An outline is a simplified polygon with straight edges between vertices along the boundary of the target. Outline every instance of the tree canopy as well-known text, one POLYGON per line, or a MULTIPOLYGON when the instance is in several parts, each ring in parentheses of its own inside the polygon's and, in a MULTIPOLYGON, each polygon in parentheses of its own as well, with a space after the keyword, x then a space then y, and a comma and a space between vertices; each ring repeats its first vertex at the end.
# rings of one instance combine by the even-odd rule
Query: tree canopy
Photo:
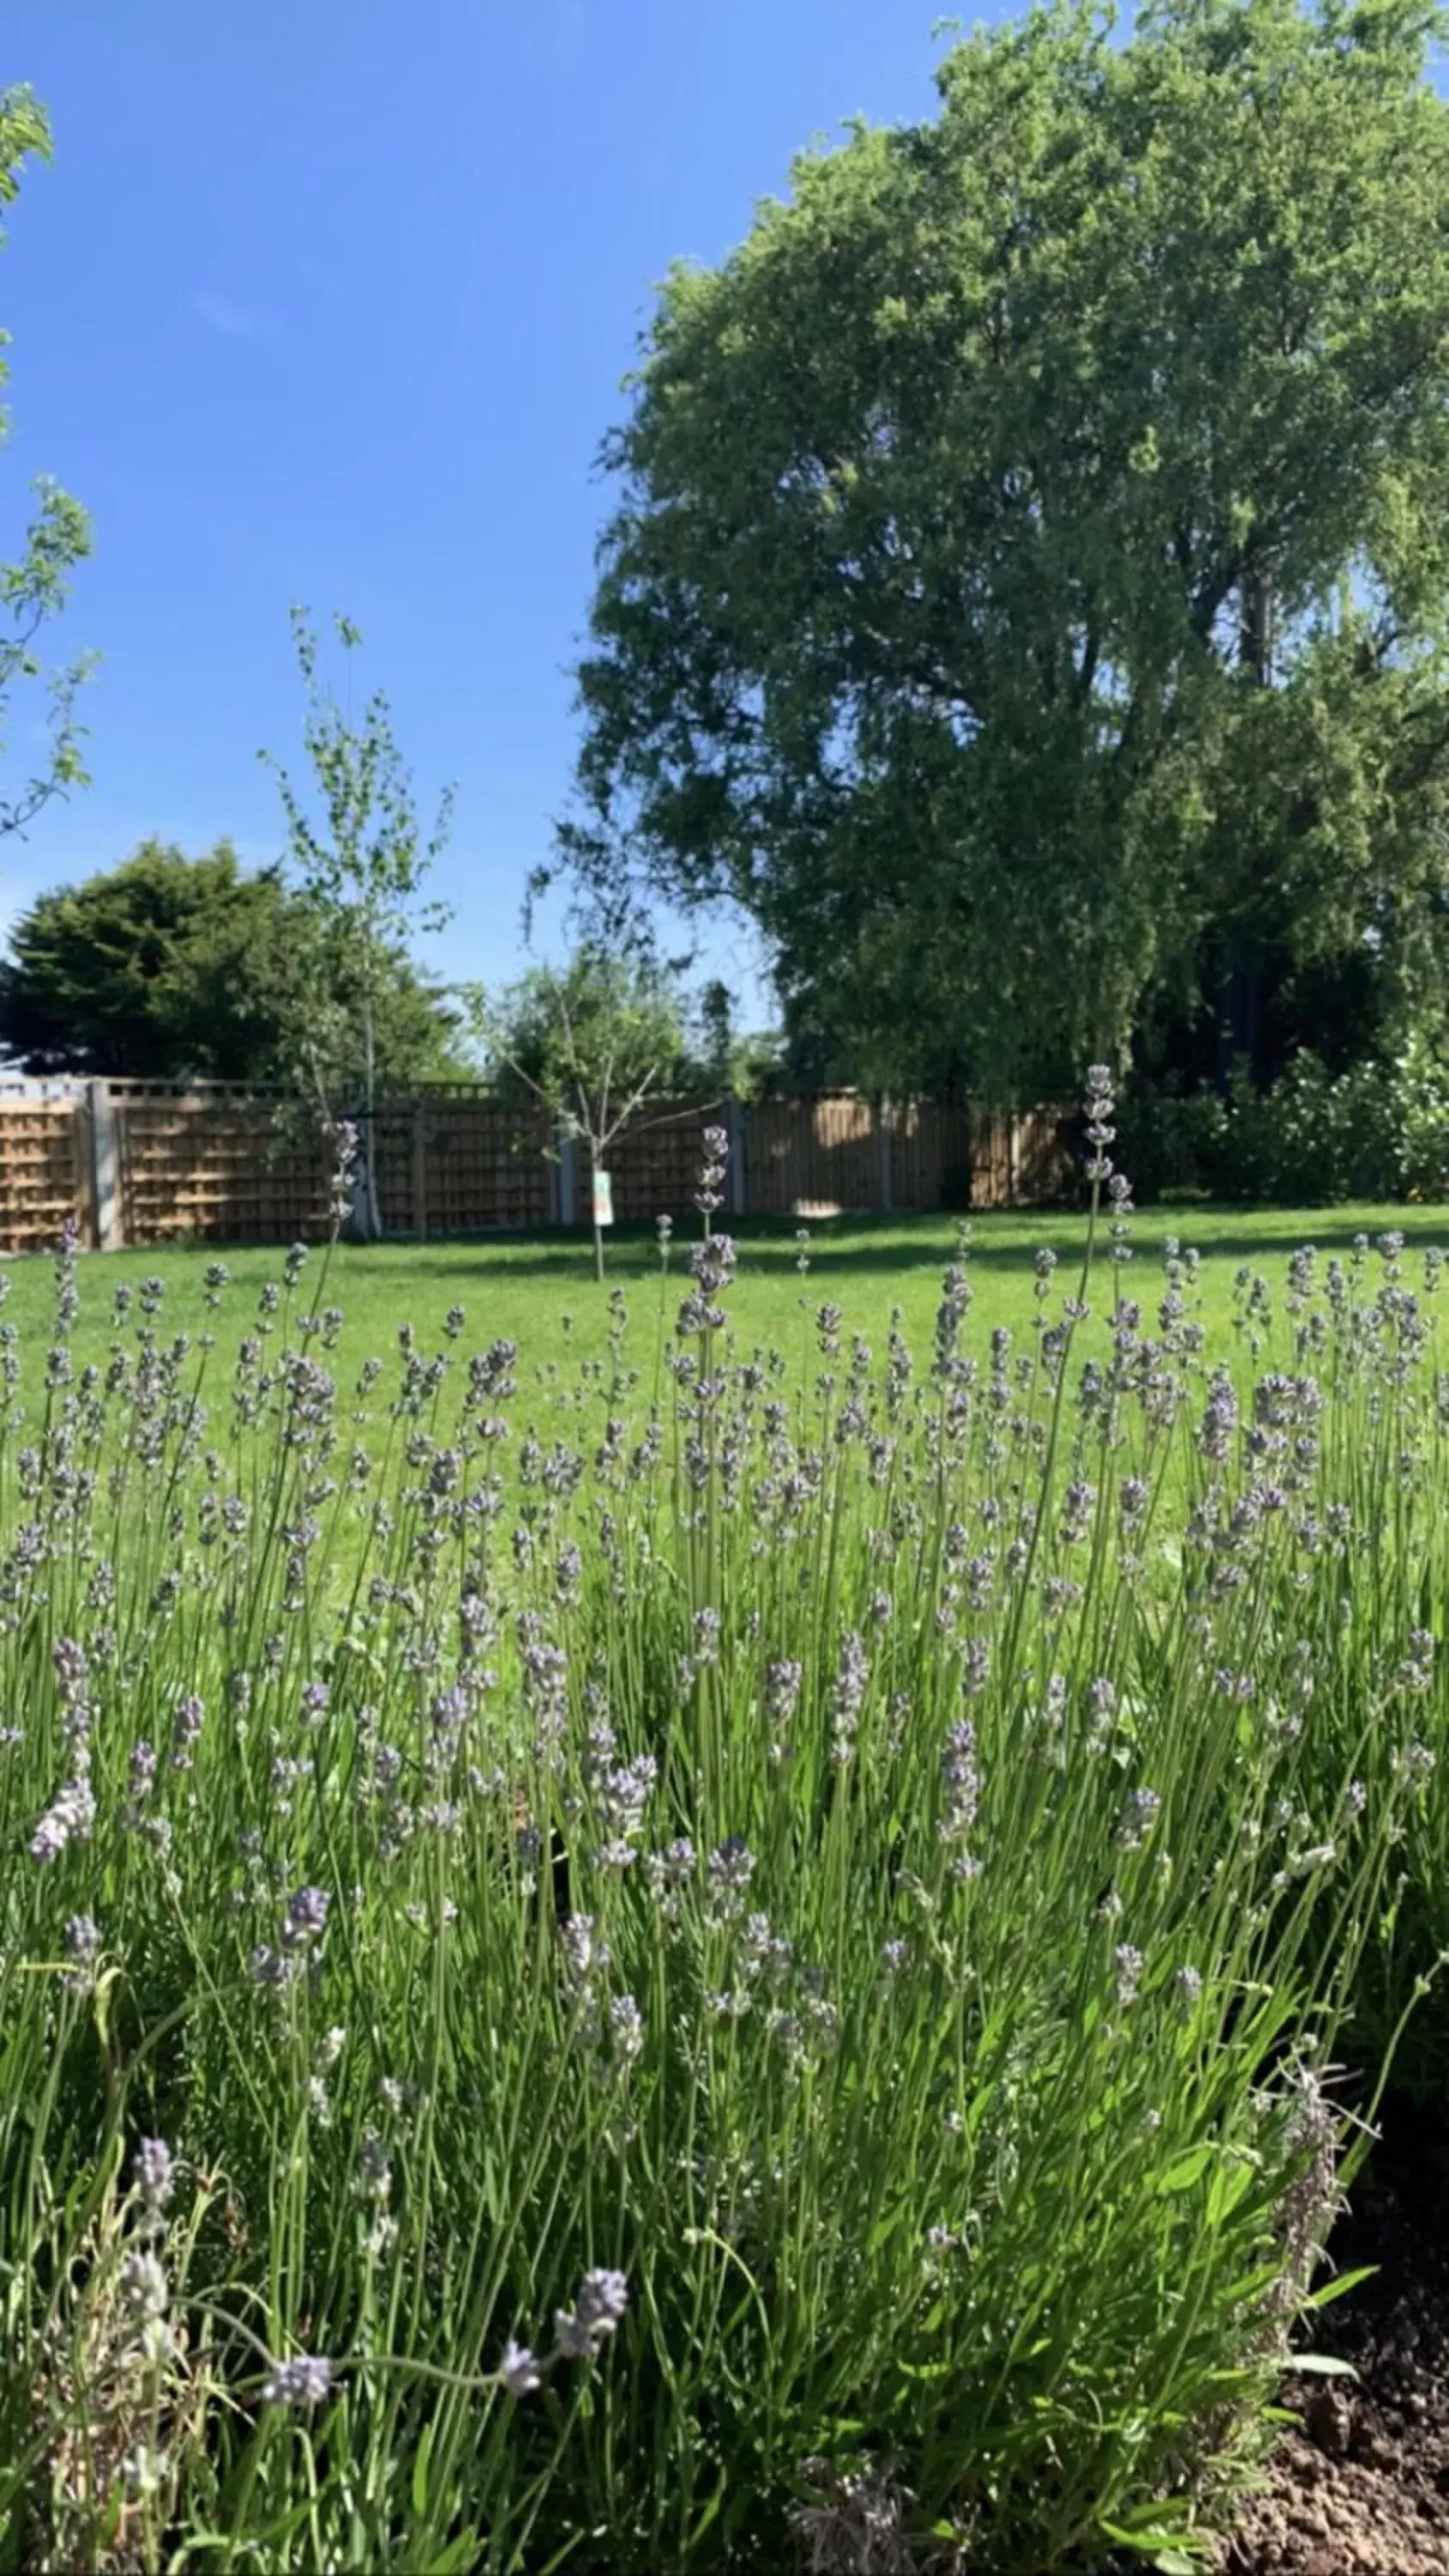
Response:
POLYGON ((561 966, 539 964, 492 998, 479 994, 476 1008, 488 1069, 503 1087, 513 1080, 544 1101, 558 1118, 578 1122, 580 1134, 610 1129, 612 1113, 641 1087, 657 1091, 682 1078, 686 1061, 686 1003, 675 976, 646 959, 616 954, 585 940, 561 966))
MULTIPOLYGON (((557 1125, 587 1151, 592 1173, 606 1172, 609 1150, 616 1137, 686 1073, 685 1004, 676 976, 646 956, 624 955, 586 940, 562 966, 538 965, 491 1000, 481 989, 474 996, 475 1017, 491 1073, 505 1094, 511 1087, 546 1108, 557 1125)), ((596 1274, 604 1276, 603 1232, 597 1209, 593 1224, 596 1274)))
POLYGON ((1157 1029, 1266 1056, 1350 1001, 1370 1023, 1426 1003, 1445 967, 1449 600, 1449 110, 1425 79, 1435 13, 1408 0, 1158 0, 1121 43, 1100 10, 1067 0, 957 45, 939 67, 940 115, 800 159, 788 203, 766 203, 743 245, 716 270, 676 267, 662 291, 624 423, 605 451, 623 486, 605 541, 580 694, 586 733, 564 855, 607 919, 638 894, 742 904, 772 946, 789 1022, 822 1061, 845 1049, 857 1075, 1040 1087, 1157 1029))
MULTIPOLYGON (((269 1082, 291 1074, 295 1028, 339 984, 345 991, 350 962, 342 941, 329 948, 330 925, 304 895, 287 890, 276 870, 246 875, 228 844, 194 858, 152 839, 118 867, 39 897, 11 928, 9 960, 0 961, 0 1050, 30 1071, 269 1082)), ((378 1065, 389 1086, 461 1069, 454 1051, 454 1019, 396 942, 372 968, 378 1065)), ((349 1071, 355 1094, 363 1076, 359 1049, 349 1071)))

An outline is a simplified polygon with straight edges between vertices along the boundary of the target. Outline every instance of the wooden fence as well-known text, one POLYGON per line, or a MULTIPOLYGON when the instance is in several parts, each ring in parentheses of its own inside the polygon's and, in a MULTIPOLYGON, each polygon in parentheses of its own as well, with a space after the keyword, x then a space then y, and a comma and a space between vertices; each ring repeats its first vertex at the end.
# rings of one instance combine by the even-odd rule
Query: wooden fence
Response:
MULTIPOLYGON (((181 1241, 270 1241, 315 1238, 328 1224, 329 1154, 285 1101, 217 1084, 186 1089, 135 1081, 43 1081, 0 1075, 0 1253, 52 1248, 69 1220, 93 1249, 181 1241)), ((1053 1200, 1071 1184, 1065 1112, 1046 1108, 1008 1119, 965 1104, 900 1101, 845 1092, 757 1101, 658 1104, 617 1139, 608 1153, 615 1214, 624 1223, 689 1209, 708 1125, 726 1126, 732 1144, 726 1188, 729 1213, 813 1217, 860 1211, 988 1208, 1053 1200)), ((483 1086, 437 1085, 377 1111, 378 1191, 388 1232, 418 1240, 582 1223, 588 1218, 590 1177, 580 1150, 551 1132, 541 1111, 512 1108, 483 1086)))

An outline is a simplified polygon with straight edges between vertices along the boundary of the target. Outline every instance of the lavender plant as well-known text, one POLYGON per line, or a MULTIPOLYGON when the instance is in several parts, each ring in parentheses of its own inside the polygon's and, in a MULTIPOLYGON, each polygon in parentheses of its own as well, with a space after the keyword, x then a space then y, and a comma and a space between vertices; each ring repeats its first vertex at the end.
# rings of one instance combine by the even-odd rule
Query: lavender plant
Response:
POLYGON ((882 1361, 821 1306, 805 1363, 734 1339, 729 1235, 699 1239, 651 1369, 630 1367, 628 1306, 616 1290, 608 1360, 530 1394, 512 1343, 471 1344, 460 1315, 432 1351, 404 1324, 392 1366, 337 1373, 325 1257, 293 1251, 234 1345, 167 1333, 159 1281, 118 1317, 106 1364, 74 1365, 78 1267, 65 1246, 33 1420, 11 1392, 0 1425, 0 2279, 0 2528, 10 2560, 39 2567, 719 2569, 777 2564, 1052 2569, 1124 2549, 1187 2564, 1260 2452, 1263 2400, 1316 2295, 1320 2254, 1372 2091, 1337 2072, 1381 2049, 1434 1939, 1429 1873, 1442 1846, 1443 1383, 1432 1370, 1432 1287, 1411 1291, 1394 1244, 1340 1272, 1299 1258, 1279 1317, 1249 1283, 1243 1341, 1292 1329, 1291 1366, 1203 1347, 1191 1256, 1174 1247, 1153 1323, 1129 1293, 1130 1194, 1110 1168, 1110 1084, 1093 1076, 1093 1231, 1108 1231, 1105 1355, 1077 1356, 1099 1275, 1089 1262, 1066 1298, 1043 1263, 1029 1347, 972 1318, 969 1241, 946 1272, 932 1354, 917 1366, 897 1327, 882 1361))

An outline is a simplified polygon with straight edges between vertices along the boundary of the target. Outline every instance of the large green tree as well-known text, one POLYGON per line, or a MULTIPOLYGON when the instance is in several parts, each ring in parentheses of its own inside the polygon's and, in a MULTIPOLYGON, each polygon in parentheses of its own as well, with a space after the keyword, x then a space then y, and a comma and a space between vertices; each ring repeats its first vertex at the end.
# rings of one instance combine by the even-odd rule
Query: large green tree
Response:
POLYGON ((1120 1054, 1152 1015, 1206 1018, 1251 1042, 1267 985, 1291 1017, 1357 974, 1375 986, 1370 1016, 1432 988, 1444 968, 1449 501, 1449 111, 1425 78, 1437 17, 1417 0, 1164 0, 1121 43, 1100 11, 1068 1, 955 46, 939 69, 940 115, 808 156, 723 265, 669 276, 609 461, 622 479, 579 678, 586 737, 565 856, 607 915, 638 895, 743 904, 771 943, 791 1026, 865 1076, 968 1079, 1004 1091, 1063 1081, 1086 1056, 1120 1054))
MULTIPOLYGON (((0 791, 0 836, 22 831, 49 800, 86 781, 75 700, 90 667, 87 657, 46 675, 39 653, 40 631, 64 604, 71 570, 91 551, 90 523, 80 505, 45 477, 36 485, 36 505, 18 557, 0 563, 0 752, 5 748, 3 735, 17 684, 37 681, 49 698, 45 753, 26 778, 0 791)), ((27 161, 49 157, 51 139, 47 113, 26 87, 0 90, 0 210, 14 203, 27 161)), ((9 362, 0 354, 0 388, 9 380, 9 362)), ((9 415, 0 407, 0 443, 6 435, 9 415)), ((9 334, 0 330, 0 353, 9 345, 9 334)))
MULTIPOLYGON (((296 1031, 309 1015, 360 1000, 349 984, 350 963, 325 916, 271 871, 246 875, 227 843, 196 859, 153 839, 116 868, 40 896, 10 930, 10 957, 0 962, 0 1052, 35 1073, 75 1072, 182 1080, 197 1077, 262 1082, 295 1078, 296 1031)), ((461 1069, 454 1047, 455 1017, 421 979, 404 950, 393 943, 370 966, 375 1068, 389 1087, 461 1069)), ((362 1093, 361 1048, 340 1071, 351 1107, 362 1093)))

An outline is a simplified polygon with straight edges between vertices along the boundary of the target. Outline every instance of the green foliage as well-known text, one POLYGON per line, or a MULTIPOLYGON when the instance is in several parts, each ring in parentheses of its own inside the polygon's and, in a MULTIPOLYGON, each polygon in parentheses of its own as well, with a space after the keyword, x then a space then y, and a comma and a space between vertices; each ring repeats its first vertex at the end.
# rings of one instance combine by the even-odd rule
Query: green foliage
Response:
POLYGON ((1356 1199, 1441 1198, 1449 1194, 1449 1069, 1441 1052, 1418 1034, 1391 1063, 1369 1059, 1334 1073, 1310 1050, 1297 1053, 1274 1084, 1260 1089, 1240 1062, 1224 1093, 1209 1088, 1144 1090, 1122 1112, 1122 1160, 1145 1199, 1173 1189, 1189 1189, 1217 1201, 1296 1206, 1342 1204, 1356 1199))
POLYGON ((1395 1250, 1251 1302, 1253 1401, 1199 1336, 1192 1260, 1169 1263, 1172 1316, 1149 1346, 1118 1316, 1107 1367, 1076 1368, 1077 1295, 1106 1306, 1108 1285, 1039 1265, 1020 1368, 952 1264, 930 1353, 842 1351, 838 1309, 799 1316, 789 1349, 732 1339, 729 1247, 716 1236, 672 1332, 612 1308, 606 1352, 540 1397, 511 1343, 405 1337, 390 1374, 339 1381, 328 1269, 295 1255, 228 1340, 226 1273, 210 1271, 206 1336, 175 1334, 159 1287, 115 1315, 97 1384, 70 1383, 77 1304, 105 1287, 67 1258, 33 1358, 51 1390, 39 1425, 0 1417, 2 1704, 25 1715, 0 1746, 0 2196, 10 2268, 0 2378, 0 2551, 17 2566, 102 2564, 121 2516, 135 2564, 610 2572, 785 2567, 799 2542, 848 2565, 854 2510, 922 2561, 934 2536, 1013 2576, 1197 2546, 1262 2449, 1261 2418, 1336 2198, 1335 2154, 1372 2087, 1326 2089, 1324 2069, 1361 2048, 1360 1993, 1397 2010, 1444 1925, 1446 1678, 1432 1650, 1449 1574, 1432 1329, 1439 1264, 1411 1297, 1395 1250), (559 2351, 556 2320, 597 2268, 627 2276, 619 2328, 559 2351), (283 2404, 278 2363, 330 2363, 313 2406, 283 2404), (174 2150, 167 2193, 136 2172, 142 2138, 174 2150), (1321 1406, 1293 1368, 1297 1336, 1323 1353, 1321 1406))
MULTIPOLYGON (((537 966, 490 1004, 481 990, 473 996, 475 1022, 494 1076, 543 1104, 566 1134, 585 1145, 593 1171, 606 1170, 609 1146, 651 1100, 687 1082, 684 1000, 676 977, 648 955, 584 942, 563 967, 537 966)), ((603 1279, 603 1233, 594 1224, 595 1273, 603 1279)))
POLYGON ((1371 1029, 1428 992, 1446 968, 1443 891, 1449 328, 1449 109, 1424 79, 1432 13, 1414 0, 1163 0, 1118 42, 1102 12, 1063 2, 959 44, 942 64, 937 121, 893 131, 855 127, 845 147, 798 161, 788 204, 765 204, 745 244, 714 271, 674 270, 648 336, 629 418, 606 452, 622 479, 582 670, 581 800, 563 854, 606 913, 651 890, 690 904, 731 897, 759 924, 777 960, 791 1028, 867 1082, 969 1078, 979 1088, 1051 1096, 1087 1047, 1117 1056, 1155 1010, 1209 1048, 1247 1049, 1261 1078, 1336 1020, 1335 983, 1374 958, 1371 1029))
MULTIPOLYGON (((286 891, 276 871, 245 875, 228 843, 194 860, 153 839, 117 868, 39 897, 10 929, 10 959, 0 963, 0 1050, 33 1072, 97 1073, 182 1080, 199 1077, 266 1083, 285 1078, 295 1025, 318 990, 344 990, 350 953, 340 940, 319 982, 316 959, 331 930, 306 897, 286 891)), ((390 1086, 457 1070, 451 1020, 404 953, 392 946, 383 951, 374 993, 377 1055, 382 1077, 390 1086)))
MULTIPOLYGON (((82 508, 47 477, 36 484, 37 507, 19 557, 0 564, 0 726, 6 722, 16 684, 44 677, 36 646, 40 629, 64 605, 70 572, 92 551, 90 525, 82 508)), ((81 754, 81 732, 75 713, 77 694, 92 665, 86 657, 48 678, 50 746, 46 763, 24 785, 0 798, 0 836, 22 830, 51 798, 87 781, 81 754)), ((0 91, 0 209, 15 202, 26 161, 51 155, 48 115, 26 86, 0 91)), ((8 381, 9 362, 0 354, 0 388, 8 381)), ((0 409, 0 441, 6 434, 9 415, 0 409)), ((8 346, 10 334, 0 331, 0 353, 8 346)))
MULTIPOLYGON (((376 1169, 374 1110, 387 1070, 383 1056, 384 1020, 400 954, 413 932, 438 930, 448 917, 446 907, 423 899, 423 885, 450 829, 452 790, 443 793, 430 837, 422 833, 410 778, 395 739, 388 700, 375 691, 356 726, 320 676, 316 641, 305 608, 292 610, 293 639, 308 704, 303 743, 321 813, 311 813, 286 769, 264 752, 260 756, 277 774, 287 828, 290 880, 305 900, 308 935, 297 947, 281 997, 284 1021, 281 1055, 289 1077, 330 1132, 355 1116, 361 1123, 361 1166, 356 1222, 371 1239, 383 1232, 376 1169)), ((337 640, 349 661, 363 641, 354 623, 340 615, 333 620, 337 640)))
POLYGON ((677 978, 644 957, 626 956, 585 941, 562 967, 540 965, 494 997, 475 995, 475 1017, 488 1066, 502 1082, 516 1081, 585 1139, 612 1137, 629 1101, 663 1089, 682 1078, 686 1062, 685 1003, 677 978))
POLYGON ((721 979, 712 979, 702 987, 693 1009, 694 1035, 691 1050, 695 1078, 705 1089, 745 1102, 757 1097, 785 1070, 782 1034, 775 1030, 745 1031, 736 1027, 733 996, 721 979))

